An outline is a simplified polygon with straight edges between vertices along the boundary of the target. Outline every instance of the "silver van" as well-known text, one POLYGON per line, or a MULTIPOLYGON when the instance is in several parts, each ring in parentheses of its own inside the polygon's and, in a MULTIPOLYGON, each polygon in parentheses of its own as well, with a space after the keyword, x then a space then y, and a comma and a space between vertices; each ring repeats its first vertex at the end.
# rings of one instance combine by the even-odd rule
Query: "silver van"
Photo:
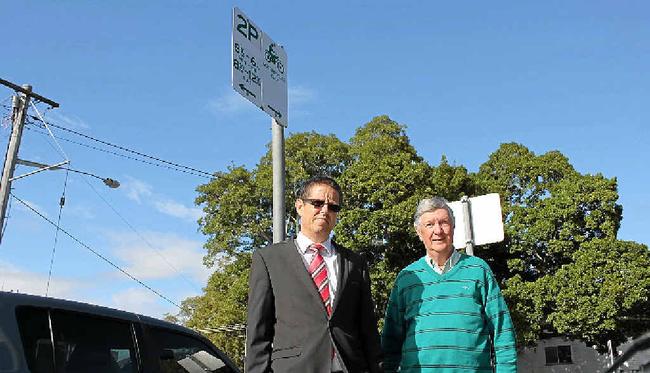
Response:
POLYGON ((151 372, 174 373, 203 373, 208 372, 241 373, 230 359, 203 336, 190 329, 156 319, 136 314, 88 304, 51 298, 4 292, 0 292, 0 373, 28 373, 146 373, 151 372))

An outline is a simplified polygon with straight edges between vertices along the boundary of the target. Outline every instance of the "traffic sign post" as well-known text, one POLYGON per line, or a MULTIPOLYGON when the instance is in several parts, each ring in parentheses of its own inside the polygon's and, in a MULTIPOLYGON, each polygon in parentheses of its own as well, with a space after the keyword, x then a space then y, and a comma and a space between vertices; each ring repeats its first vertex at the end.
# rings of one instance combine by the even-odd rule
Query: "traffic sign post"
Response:
POLYGON ((283 47, 277 44, 241 11, 235 7, 233 11, 232 52, 232 84, 234 89, 285 127, 288 125, 287 55, 283 47))
POLYGON ((266 34, 236 6, 233 10, 232 41, 232 85, 235 90, 272 117, 272 152, 273 174, 273 243, 279 242, 285 239, 285 197, 284 129, 288 124, 287 55, 283 47, 277 44, 266 34))

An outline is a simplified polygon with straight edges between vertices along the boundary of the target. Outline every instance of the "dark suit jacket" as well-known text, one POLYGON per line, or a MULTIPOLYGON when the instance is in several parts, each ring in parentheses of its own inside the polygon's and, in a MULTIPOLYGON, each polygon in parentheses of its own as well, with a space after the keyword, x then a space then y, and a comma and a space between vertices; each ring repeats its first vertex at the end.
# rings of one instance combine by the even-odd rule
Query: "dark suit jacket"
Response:
POLYGON ((246 373, 272 372, 331 373, 331 351, 333 345, 344 364, 344 370, 350 373, 367 372, 381 372, 382 355, 370 287, 370 282, 367 263, 357 254, 336 244, 339 267, 338 288, 331 318, 328 319, 324 305, 298 251, 294 240, 288 240, 253 252, 249 289, 246 352, 246 373))

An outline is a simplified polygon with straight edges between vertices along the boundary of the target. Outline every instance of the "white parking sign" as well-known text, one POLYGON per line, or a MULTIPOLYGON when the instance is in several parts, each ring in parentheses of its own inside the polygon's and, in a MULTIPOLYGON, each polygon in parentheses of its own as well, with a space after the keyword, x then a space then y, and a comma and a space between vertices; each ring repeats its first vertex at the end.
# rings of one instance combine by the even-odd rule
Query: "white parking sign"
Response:
POLYGON ((286 127, 288 123, 287 76, 287 55, 283 47, 277 44, 248 18, 242 11, 235 7, 233 11, 232 52, 232 87, 243 96, 274 118, 281 124, 286 127))

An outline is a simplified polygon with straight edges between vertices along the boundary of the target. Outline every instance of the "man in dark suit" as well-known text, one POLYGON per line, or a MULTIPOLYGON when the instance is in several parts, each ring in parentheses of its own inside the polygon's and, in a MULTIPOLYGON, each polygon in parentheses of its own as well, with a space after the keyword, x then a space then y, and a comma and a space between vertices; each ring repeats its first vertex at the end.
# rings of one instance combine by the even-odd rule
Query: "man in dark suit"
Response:
POLYGON ((245 372, 252 373, 276 372, 317 373, 346 372, 350 373, 381 372, 382 355, 370 287, 369 271, 366 262, 357 254, 332 242, 330 234, 335 225, 342 201, 341 187, 330 177, 316 177, 306 181, 298 192, 295 206, 300 219, 300 232, 296 238, 268 246, 253 253, 249 287, 245 372))

